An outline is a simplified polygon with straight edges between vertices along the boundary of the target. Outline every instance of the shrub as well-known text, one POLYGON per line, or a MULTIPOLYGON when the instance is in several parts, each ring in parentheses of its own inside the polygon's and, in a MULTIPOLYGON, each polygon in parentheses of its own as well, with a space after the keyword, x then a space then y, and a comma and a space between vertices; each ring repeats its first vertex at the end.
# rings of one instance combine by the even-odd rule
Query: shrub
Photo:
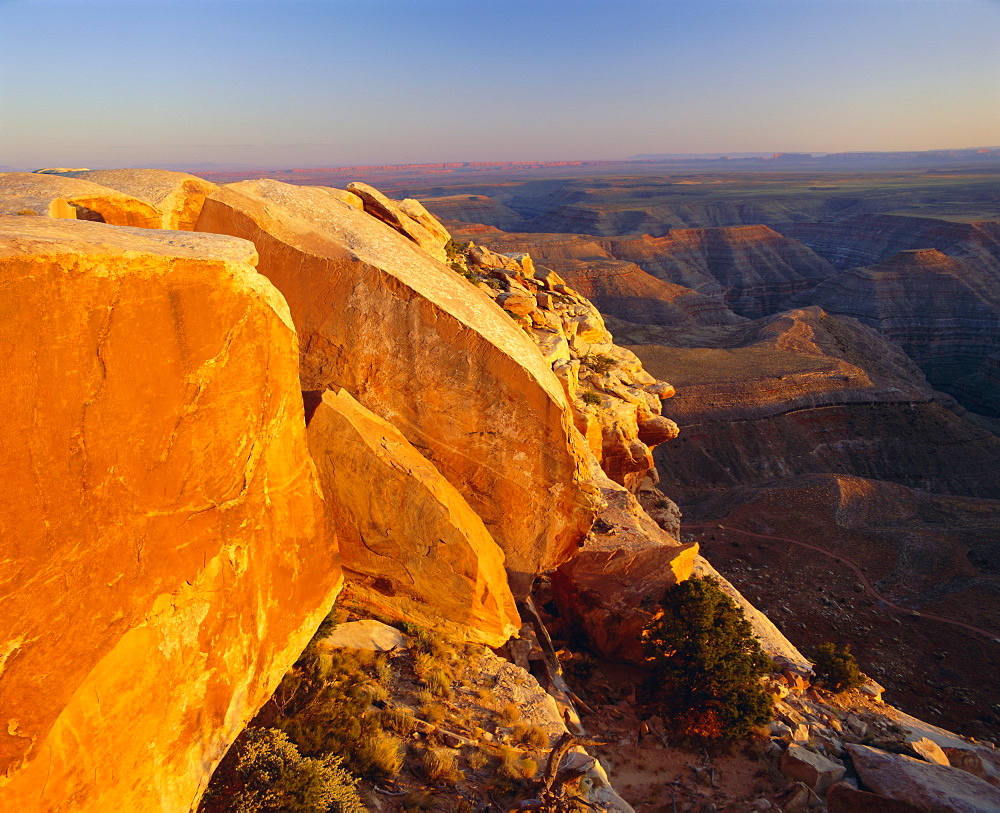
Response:
POLYGON ((425 776, 429 782, 436 782, 454 784, 462 778, 459 771, 455 754, 449 750, 430 748, 423 753, 422 765, 425 776))
POLYGON ((771 698, 763 689, 760 679, 770 665, 740 607, 725 594, 714 579, 688 579, 670 588, 663 597, 660 609, 643 630, 642 637, 645 655, 652 669, 647 685, 667 717, 675 719, 683 733, 703 737, 738 738, 770 720, 771 698))
POLYGON ((23 208, 25 209, 18 210, 16 214, 20 216, 40 216, 38 212, 33 209, 27 208, 23 208))
POLYGON ((600 394, 593 390, 583 390, 579 398, 585 403, 589 405, 600 405, 602 401, 600 394))
POLYGON ((443 669, 439 667, 433 667, 427 674, 425 680, 428 690, 436 697, 447 699, 452 698, 452 681, 450 675, 443 669))
POLYGON ((468 756, 467 760, 469 768, 474 771, 479 771, 486 767, 489 761, 489 755, 487 751, 480 747, 472 751, 468 756))
POLYGON ((616 364, 616 359, 611 356, 600 354, 589 354, 582 359, 585 365, 599 374, 603 375, 609 372, 616 364))
POLYGON ((200 807, 200 811, 224 811, 235 810, 253 813, 260 811, 333 811, 337 813, 365 813, 366 809, 356 790, 357 779, 344 769, 339 758, 329 754, 319 759, 303 757, 283 732, 268 728, 249 728, 241 736, 214 775, 200 807))
POLYGON ((402 740, 395 736, 376 729, 366 734, 359 742, 357 748, 357 761, 362 767, 362 771, 364 775, 374 779, 383 779, 395 777, 400 772, 403 762, 403 745, 402 740))
POLYGON ((815 672, 820 684, 833 692, 842 692, 857 688, 863 683, 864 679, 860 672, 858 664, 850 649, 849 644, 839 648, 830 642, 819 645, 814 660, 815 672))
POLYGON ((546 748, 549 743, 549 736, 543 727, 536 725, 530 725, 521 723, 514 726, 512 733, 513 739, 516 743, 537 749, 546 748))
POLYGON ((422 790, 416 790, 410 792, 403 796, 400 803, 403 810, 410 811, 431 811, 435 809, 436 805, 436 800, 433 794, 428 791, 422 790))
POLYGON ((501 708, 498 713, 498 717, 501 724, 505 726, 511 726, 517 723, 521 718, 521 713, 519 708, 516 704, 508 703, 501 708))
POLYGON ((391 731, 401 736, 405 737, 410 735, 416 727, 416 721, 413 715, 408 709, 397 707, 388 707, 381 710, 379 714, 379 720, 384 729, 391 731))
POLYGON ((500 762, 498 769, 499 776, 510 779, 519 778, 519 762, 521 755, 519 751, 509 746, 501 745, 498 754, 500 762))
POLYGON ((538 763, 534 760, 527 757, 524 757, 517 762, 517 769, 519 777, 526 780, 530 780, 537 774, 538 768, 538 763))

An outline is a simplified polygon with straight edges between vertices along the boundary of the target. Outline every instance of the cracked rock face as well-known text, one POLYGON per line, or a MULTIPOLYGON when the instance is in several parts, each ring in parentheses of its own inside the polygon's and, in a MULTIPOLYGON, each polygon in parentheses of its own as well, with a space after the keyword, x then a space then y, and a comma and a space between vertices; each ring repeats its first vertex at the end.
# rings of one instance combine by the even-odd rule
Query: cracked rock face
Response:
POLYGON ((5 365, 0 461, 6 497, 0 515, 0 711, 0 806, 5 809, 178 810, 191 808, 231 741, 267 698, 327 612, 341 584, 315 473, 307 451, 297 376, 296 338, 284 300, 252 267, 257 255, 250 243, 226 237, 151 231, 45 218, 0 217, 0 276, 5 290, 0 338, 5 365))
POLYGON ((309 444, 338 534, 342 562, 349 585, 347 600, 381 617, 406 620, 468 640, 496 647, 502 646, 521 625, 504 570, 504 554, 462 496, 400 432, 342 391, 336 394, 327 390, 308 422, 309 444))
POLYGON ((261 255, 259 268, 286 297, 301 338, 301 377, 303 390, 345 389, 363 405, 391 423, 460 491, 503 549, 514 595, 524 592, 534 576, 568 559, 592 522, 593 510, 583 444, 574 429, 562 387, 535 345, 490 299, 383 221, 344 202, 324 188, 292 186, 273 181, 251 181, 222 187, 208 198, 196 229, 251 238, 261 255))

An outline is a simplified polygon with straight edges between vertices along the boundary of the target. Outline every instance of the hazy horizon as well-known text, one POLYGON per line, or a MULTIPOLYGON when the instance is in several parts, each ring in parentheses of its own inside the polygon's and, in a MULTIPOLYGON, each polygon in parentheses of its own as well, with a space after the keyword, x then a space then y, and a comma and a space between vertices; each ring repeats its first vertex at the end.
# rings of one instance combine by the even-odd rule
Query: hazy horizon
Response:
POLYGON ((618 160, 644 154, 813 153, 963 149, 1000 144, 1000 2, 988 0, 716 0, 689 4, 667 0, 623 0, 619 3, 503 0, 207 0, 198 3, 140 0, 0 0, 0 165, 19 168, 218 164, 261 168, 463 162, 618 160))

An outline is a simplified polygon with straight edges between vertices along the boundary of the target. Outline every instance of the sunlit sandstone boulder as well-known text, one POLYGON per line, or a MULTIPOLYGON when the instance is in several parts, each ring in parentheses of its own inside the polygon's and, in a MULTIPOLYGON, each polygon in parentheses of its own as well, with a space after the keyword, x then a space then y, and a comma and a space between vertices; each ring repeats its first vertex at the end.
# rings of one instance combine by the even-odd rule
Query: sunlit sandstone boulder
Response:
POLYGON ((451 238, 448 230, 415 199, 406 199, 398 202, 390 199, 376 189, 364 183, 354 182, 348 185, 347 191, 357 196, 363 201, 363 210, 386 223, 422 248, 434 258, 444 262, 447 258, 445 246, 451 238))
POLYGON ((99 184, 126 194, 151 205, 160 215, 160 228, 171 230, 193 230, 206 195, 217 188, 215 184, 193 175, 181 172, 156 169, 113 169, 75 172, 73 177, 99 184))
POLYGON ((301 386, 308 391, 344 388, 366 407, 394 425, 461 492, 503 550, 514 594, 524 591, 533 576, 558 565, 572 555, 593 518, 584 443, 575 430, 563 388, 533 342, 487 296, 383 222, 344 203, 327 190, 262 180, 224 186, 207 198, 196 229, 251 238, 260 252, 260 269, 286 297, 301 340, 301 386))
POLYGON ((503 553, 463 497, 399 431, 342 391, 324 393, 308 421, 309 444, 337 531, 348 590, 346 600, 382 617, 411 621, 423 626, 446 630, 454 636, 495 647, 502 646, 521 625, 505 573, 503 553))
POLYGON ((286 305, 274 287, 252 269, 257 256, 251 243, 226 237, 153 231, 36 217, 0 217, 0 276, 4 290, 0 336, 4 373, 0 378, 0 479, 4 489, 0 530, 0 810, 175 811, 191 809, 231 741, 265 701, 332 605, 341 580, 313 465, 308 454, 297 374, 296 338, 286 305))
POLYGON ((32 173, 0 173, 0 214, 37 215, 55 218, 88 220, 146 228, 159 228, 161 224, 160 214, 150 203, 90 181, 57 175, 32 173))

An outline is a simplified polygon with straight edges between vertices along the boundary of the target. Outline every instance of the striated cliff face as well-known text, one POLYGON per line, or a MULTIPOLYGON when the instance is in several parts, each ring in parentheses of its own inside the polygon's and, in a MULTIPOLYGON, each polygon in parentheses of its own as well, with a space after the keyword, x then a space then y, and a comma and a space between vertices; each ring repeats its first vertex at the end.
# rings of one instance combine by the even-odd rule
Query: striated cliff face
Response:
POLYGON ((935 387, 951 392, 954 380, 974 373, 986 356, 1000 349, 1000 260, 995 270, 984 268, 973 260, 950 257, 935 248, 906 250, 873 266, 844 270, 792 300, 817 304, 832 313, 851 316, 876 329, 886 338, 898 344, 921 368, 935 387))
POLYGON ((283 299, 253 268, 257 255, 251 243, 227 237, 151 231, 37 217, 1 217, 0 272, 5 292, 0 334, 5 364, 0 462, 5 492, 0 528, 5 550, 0 565, 0 706, 4 718, 0 738, 0 806, 12 810, 184 810, 192 806, 235 735, 262 705, 329 609, 341 583, 334 538, 328 530, 313 464, 308 456, 297 379, 296 334, 283 299))
POLYGON ((384 618, 393 618, 444 631, 457 638, 499 647, 520 629, 520 622, 504 569, 504 555, 481 521, 458 491, 392 425, 368 411, 343 390, 336 394, 327 391, 311 413, 308 424, 309 445, 339 538, 342 564, 349 584, 347 604, 384 618))
POLYGON ((683 285, 665 281, 646 272, 634 262, 614 258, 604 241, 580 235, 560 234, 506 234, 496 230, 483 230, 458 223, 451 224, 453 233, 473 240, 500 252, 530 253, 541 266, 553 269, 600 310, 603 315, 646 324, 677 324, 704 325, 739 323, 742 319, 726 307, 713 286, 713 296, 708 296, 683 285))
POLYGON ((679 386, 669 412, 682 429, 677 442, 657 450, 657 465, 668 493, 679 495, 814 472, 841 472, 946 493, 985 497, 997 497, 1000 486, 990 473, 1000 451, 1000 438, 964 420, 961 409, 946 397, 933 392, 908 357, 869 328, 808 308, 711 335, 685 337, 652 327, 621 331, 624 340, 645 342, 632 348, 653 374, 670 373, 679 386))
POLYGON ((781 226, 781 232, 802 242, 839 269, 872 265, 906 250, 933 248, 954 257, 961 257, 982 265, 995 267, 1000 258, 1000 228, 995 222, 977 223, 964 223, 928 218, 893 215, 865 215, 832 222, 798 223, 781 226))
POLYGON ((721 289, 722 299, 729 308, 741 316, 755 318, 778 311, 789 296, 809 288, 834 271, 826 261, 800 242, 782 235, 766 225, 704 229, 676 229, 657 239, 644 234, 640 239, 610 239, 610 249, 617 258, 634 262, 649 273, 668 282, 686 286, 706 295, 714 295, 716 286, 721 289))

